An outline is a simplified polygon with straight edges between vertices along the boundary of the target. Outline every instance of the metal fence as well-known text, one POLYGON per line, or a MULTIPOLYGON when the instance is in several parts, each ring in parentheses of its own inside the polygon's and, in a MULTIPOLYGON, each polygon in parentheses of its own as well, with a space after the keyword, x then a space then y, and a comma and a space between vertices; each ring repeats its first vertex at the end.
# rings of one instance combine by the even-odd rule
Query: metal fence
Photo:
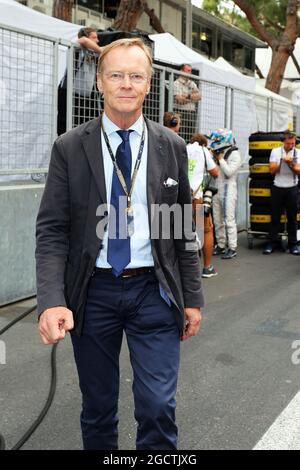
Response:
POLYGON ((49 161, 49 152, 56 133, 55 121, 56 105, 57 50, 58 44, 54 41, 19 31, 0 27, 0 53, 1 59, 0 70, 0 174, 38 172, 40 167, 46 168, 49 161))
MULTIPOLYGON (((0 70, 0 181, 3 176, 28 173, 31 178, 36 179, 33 175, 47 172, 52 144, 60 130, 61 120, 66 131, 98 115, 103 107, 102 99, 94 82, 89 93, 82 97, 78 91, 79 71, 82 67, 83 62, 78 48, 71 44, 13 29, 0 25, 0 53, 1 57, 0 70), (61 77, 65 80, 64 93, 59 83, 61 77), (68 73, 64 75, 64 68, 68 73)), ((241 90, 205 80, 196 75, 187 76, 172 68, 155 65, 150 94, 145 99, 144 112, 147 117, 162 124, 165 111, 179 112, 184 122, 180 133, 187 141, 194 132, 208 133, 219 127, 228 127, 232 129, 243 154, 247 154, 248 135, 254 130, 273 130, 274 122, 273 118, 277 100, 260 97, 264 110, 263 123, 256 124, 255 95, 241 90), (201 99, 193 101, 186 107, 178 101, 178 95, 193 82, 201 95, 201 99)), ((300 131, 300 107, 294 107, 294 129, 300 131)), ((90 72, 93 68, 92 63, 97 61, 90 58, 90 72)))

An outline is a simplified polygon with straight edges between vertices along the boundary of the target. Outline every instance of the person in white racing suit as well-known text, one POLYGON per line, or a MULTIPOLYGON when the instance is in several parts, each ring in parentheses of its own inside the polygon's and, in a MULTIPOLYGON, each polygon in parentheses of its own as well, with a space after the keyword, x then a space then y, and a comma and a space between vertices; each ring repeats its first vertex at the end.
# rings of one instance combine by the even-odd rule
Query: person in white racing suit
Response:
POLYGON ((220 169, 217 181, 218 192, 213 199, 213 217, 217 244, 214 251, 214 255, 222 255, 222 259, 231 259, 236 256, 237 242, 236 207, 237 199, 237 177, 239 168, 242 162, 240 153, 235 145, 235 141, 231 130, 225 129, 220 129, 210 134, 210 148, 215 159, 220 169))

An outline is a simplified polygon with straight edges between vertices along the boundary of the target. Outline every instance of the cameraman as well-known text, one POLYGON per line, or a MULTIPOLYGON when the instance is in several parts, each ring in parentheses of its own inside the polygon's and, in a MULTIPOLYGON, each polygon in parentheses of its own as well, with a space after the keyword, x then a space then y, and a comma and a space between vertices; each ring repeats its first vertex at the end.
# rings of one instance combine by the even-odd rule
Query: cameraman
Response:
MULTIPOLYGON (((215 178, 218 176, 218 169, 212 158, 210 153, 207 148, 207 138, 201 134, 194 134, 187 146, 187 150, 189 165, 189 177, 192 193, 193 205, 198 204, 203 204, 203 191, 205 183, 205 179, 204 175, 205 171, 215 178)), ((211 213, 204 215, 204 241, 202 250, 203 254, 203 266, 202 277, 207 278, 217 275, 217 273, 211 263, 214 242, 213 229, 213 225, 211 213)))
POLYGON ((219 191, 213 200, 213 213, 216 237, 217 245, 214 251, 214 255, 223 254, 222 259, 231 259, 236 257, 237 239, 236 211, 237 193, 237 180, 238 170, 241 165, 241 157, 235 144, 235 140, 231 130, 225 129, 220 129, 211 133, 210 140, 210 148, 216 162, 219 166, 220 170, 217 187, 219 191))
MULTIPOLYGON (((89 27, 79 29, 77 43, 80 47, 75 49, 74 58, 74 68, 73 73, 74 77, 73 90, 74 95, 73 100, 73 107, 72 112, 73 116, 73 126, 77 126, 93 118, 98 117, 99 113, 98 95, 96 89, 96 68, 98 57, 101 53, 102 48, 98 45, 99 41, 96 29, 89 27)), ((67 106, 67 69, 58 87, 58 103, 57 126, 57 132, 58 136, 66 132, 67 106)))

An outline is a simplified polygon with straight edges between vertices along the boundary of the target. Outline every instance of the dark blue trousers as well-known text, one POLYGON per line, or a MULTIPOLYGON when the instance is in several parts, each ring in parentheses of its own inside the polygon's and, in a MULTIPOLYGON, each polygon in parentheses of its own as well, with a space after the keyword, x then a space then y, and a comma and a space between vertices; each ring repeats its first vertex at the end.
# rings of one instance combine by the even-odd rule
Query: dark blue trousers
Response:
POLYGON ((90 283, 86 307, 83 333, 81 337, 71 334, 83 401, 81 421, 84 449, 105 450, 118 448, 118 428, 119 358, 123 334, 125 330, 133 372, 133 388, 135 411, 135 418, 138 423, 136 449, 154 450, 177 449, 177 427, 175 423, 175 398, 179 365, 180 335, 174 314, 173 307, 169 307, 160 295, 158 281, 152 272, 128 278, 115 278, 112 274, 96 273, 90 283))

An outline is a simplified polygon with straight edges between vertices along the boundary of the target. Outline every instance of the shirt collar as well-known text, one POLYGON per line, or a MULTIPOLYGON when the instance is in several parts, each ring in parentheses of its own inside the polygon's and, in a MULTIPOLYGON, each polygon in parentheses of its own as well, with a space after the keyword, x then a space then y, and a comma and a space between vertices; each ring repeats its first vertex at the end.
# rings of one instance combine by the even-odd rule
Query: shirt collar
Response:
POLYGON ((189 78, 184 76, 180 76, 179 79, 180 82, 184 84, 185 84, 189 82, 189 78))
MULTIPOLYGON (((105 131, 108 136, 117 131, 121 129, 120 128, 110 120, 104 112, 103 115, 103 122, 105 131)), ((138 133, 137 134, 141 136, 142 135, 143 127, 143 123, 144 119, 142 113, 141 115, 137 120, 135 123, 130 126, 130 130, 131 129, 138 133)))
POLYGON ((292 149, 291 149, 287 151, 285 151, 284 147, 282 147, 283 151, 286 155, 292 154, 293 155, 295 148, 294 146, 292 149))

